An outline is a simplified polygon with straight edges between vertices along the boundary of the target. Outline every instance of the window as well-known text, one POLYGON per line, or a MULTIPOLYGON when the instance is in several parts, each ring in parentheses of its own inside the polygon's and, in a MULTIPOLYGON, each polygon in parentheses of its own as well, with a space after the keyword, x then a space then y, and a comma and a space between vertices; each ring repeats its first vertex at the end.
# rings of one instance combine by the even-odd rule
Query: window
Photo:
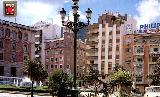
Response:
POLYGON ((27 41, 28 41, 28 34, 26 32, 24 35, 24 40, 27 41))
POLYGON ((116 42, 120 42, 120 39, 116 39, 116 42))
POLYGON ((54 62, 54 58, 51 58, 51 61, 54 62))
POLYGON ((157 62, 157 61, 159 57, 152 57, 152 62, 157 62))
POLYGON ((125 51, 127 52, 131 52, 131 49, 130 48, 126 48, 125 51))
POLYGON ((137 76, 136 78, 136 82, 142 82, 142 76, 137 76))
POLYGON ((63 54, 63 50, 59 50, 61 51, 58 53, 63 54))
POLYGON ((18 39, 20 39, 21 41, 22 37, 22 32, 19 31, 18 34, 18 39))
POLYGON ((60 65, 60 68, 62 68, 62 65, 60 65))
POLYGON ((67 69, 70 68, 69 64, 68 66, 67 64, 67 69))
POLYGON ((27 56, 24 56, 24 60, 26 61, 28 59, 27 56))
POLYGON ((16 42, 13 42, 12 45, 12 49, 15 50, 16 48, 16 42))
POLYGON ((16 77, 16 70, 17 72, 16 67, 11 67, 11 75, 12 77, 16 77))
POLYGON ((158 48, 153 48, 154 52, 158 52, 158 48))
POLYGON ((51 65, 51 68, 53 68, 53 65, 51 65))
POLYGON ((120 46, 116 47, 116 51, 119 51, 119 47, 120 46))
POLYGON ((110 30, 109 35, 112 35, 112 31, 111 32, 110 30))
POLYGON ((12 62, 16 62, 16 54, 14 53, 12 53, 11 60, 12 58, 12 62))
POLYGON ((58 50, 57 51, 56 49, 55 54, 58 54, 58 50))
POLYGON ((112 43, 112 39, 109 39, 109 43, 112 43))
POLYGON ((120 34, 120 31, 116 31, 116 34, 120 34))
POLYGON ((58 62, 58 58, 57 57, 55 61, 58 62))
POLYGON ((24 52, 27 52, 28 50, 28 49, 27 45, 24 45, 24 52))
POLYGON ((17 38, 17 34, 14 30, 12 33, 13 37, 13 39, 16 39, 17 38))
POLYGON ((139 62, 142 62, 144 60, 141 58, 137 58, 138 63, 139 62))
POLYGON ((112 59, 112 55, 108 55, 108 59, 112 59))
POLYGON ((0 53, 0 60, 3 60, 3 53, 0 53))
POLYGON ((139 53, 143 52, 143 48, 137 48, 137 53, 139 53))
POLYGON ((47 63, 49 60, 49 58, 46 58, 47 63))
POLYGON ((119 55, 116 55, 116 59, 119 59, 119 55))
POLYGON ((63 61, 63 57, 61 57, 60 56, 59 61, 63 61))
POLYGON ((0 72, 1 70, 0 75, 0 76, 4 76, 4 66, 0 66, 0 72))
POLYGON ((6 37, 10 37, 10 29, 6 28, 6 32, 5 35, 6 37))
POLYGON ((56 66, 55 64, 55 68, 58 68, 57 64, 56 66))
POLYGON ((3 41, 0 41, 0 48, 3 48, 3 41))
POLYGON ((4 30, 1 26, 0 31, 0 37, 3 37, 4 35, 4 30))
POLYGON ((49 52, 51 51, 47 50, 47 54, 49 54, 49 52))

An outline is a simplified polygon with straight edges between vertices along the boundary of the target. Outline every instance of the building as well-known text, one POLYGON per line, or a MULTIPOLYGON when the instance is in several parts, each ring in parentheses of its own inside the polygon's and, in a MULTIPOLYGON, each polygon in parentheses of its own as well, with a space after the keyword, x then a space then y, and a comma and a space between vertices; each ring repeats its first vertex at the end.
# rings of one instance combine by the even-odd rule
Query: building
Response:
POLYGON ((108 13, 102 14, 98 19, 98 23, 95 23, 89 26, 87 36, 87 64, 90 65, 94 66, 98 70, 100 74, 105 74, 103 75, 109 74, 112 70, 115 64, 123 65, 122 60, 123 56, 122 52, 123 42, 123 35, 124 35, 128 33, 132 33, 136 26, 136 22, 133 18, 129 17, 126 15, 123 16, 118 13, 114 14, 113 14, 109 12, 108 13))
MULTIPOLYGON (((35 49, 38 47, 35 47, 35 39, 37 39, 37 42, 39 42, 41 37, 41 31, 38 30, 38 31, 32 29, 31 27, 15 23, 3 20, 0 20, 0 76, 9 76, 7 77, 14 76, 14 77, 16 76, 20 77, 23 76, 23 72, 22 67, 24 62, 28 59, 34 59, 35 57, 35 49), (35 35, 38 35, 39 37, 39 38, 35 38, 35 35)), ((38 44, 37 46, 39 46, 38 44)), ((37 57, 36 59, 38 59, 37 57)))
MULTIPOLYGON (((68 73, 73 74, 74 72, 74 46, 73 33, 65 32, 64 33, 64 37, 50 40, 46 40, 45 45, 46 45, 45 48, 45 58, 46 56, 45 64, 47 72, 50 74, 52 73, 54 69, 61 69, 68 73)), ((85 48, 86 46, 84 42, 80 40, 77 39, 77 77, 82 77, 84 75, 85 65, 85 48)))
POLYGON ((47 40, 51 39, 50 40, 58 38, 61 38, 62 36, 61 32, 62 34, 61 27, 60 26, 54 25, 53 24, 42 21, 41 21, 39 22, 38 22, 32 26, 35 30, 42 30, 42 34, 41 37, 42 35, 41 39, 42 37, 41 46, 41 50, 39 52, 40 57, 41 55, 40 60, 43 65, 45 65, 45 42, 46 38, 47 40))
POLYGON ((158 32, 152 32, 146 31, 149 33, 137 34, 132 34, 124 35, 124 40, 123 51, 125 55, 123 59, 124 64, 123 64, 125 68, 126 68, 131 71, 132 71, 133 76, 136 87, 137 88, 138 88, 140 92, 144 93, 144 91, 145 87, 149 85, 149 80, 147 76, 155 69, 155 67, 157 59, 159 59, 160 55, 160 33, 158 32))

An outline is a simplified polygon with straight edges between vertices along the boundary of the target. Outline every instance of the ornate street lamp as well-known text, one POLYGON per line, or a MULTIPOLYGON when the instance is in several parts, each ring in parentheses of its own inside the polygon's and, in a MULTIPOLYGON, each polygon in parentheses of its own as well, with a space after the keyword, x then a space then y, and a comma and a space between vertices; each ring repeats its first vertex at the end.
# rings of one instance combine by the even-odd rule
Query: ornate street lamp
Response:
POLYGON ((74 32, 74 89, 76 89, 76 55, 77 41, 76 42, 77 38, 77 32, 81 29, 89 25, 91 17, 92 12, 89 7, 88 10, 86 12, 86 17, 88 21, 88 24, 81 22, 79 20, 80 15, 78 13, 79 6, 78 5, 79 0, 72 0, 73 4, 72 7, 74 19, 73 23, 72 21, 70 21, 66 23, 64 23, 64 21, 66 14, 66 12, 63 7, 62 10, 60 12, 61 17, 62 21, 62 25, 70 29, 74 32))

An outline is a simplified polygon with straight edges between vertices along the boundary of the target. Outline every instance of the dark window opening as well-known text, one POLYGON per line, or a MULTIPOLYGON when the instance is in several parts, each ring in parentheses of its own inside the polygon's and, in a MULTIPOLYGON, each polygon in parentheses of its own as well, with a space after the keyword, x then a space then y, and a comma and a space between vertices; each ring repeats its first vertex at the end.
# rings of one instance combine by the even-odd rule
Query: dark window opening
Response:
POLYGON ((27 45, 24 45, 24 52, 27 52, 28 50, 28 49, 27 45))
POLYGON ((157 61, 159 57, 152 57, 152 62, 157 62, 157 61))
POLYGON ((3 48, 3 41, 0 41, 0 48, 3 48))
POLYGON ((54 58, 51 58, 52 63, 54 60, 54 58))
POLYGON ((19 32, 18 35, 18 39, 20 39, 21 41, 22 37, 22 32, 19 32))
POLYGON ((55 64, 55 68, 58 68, 57 64, 56 66, 55 64))
POLYGON ((0 66, 0 76, 4 76, 4 66, 0 66))
POLYGON ((141 58, 137 58, 137 61, 142 62, 144 60, 141 58))
POLYGON ((16 62, 16 54, 14 52, 12 55, 12 62, 16 62))
POLYGON ((0 60, 3 60, 3 53, 0 53, 0 60))
POLYGON ((154 48, 154 52, 158 52, 158 48, 154 48))
POLYGON ((5 35, 6 37, 10 37, 10 29, 7 28, 6 31, 5 35))
POLYGON ((11 67, 11 75, 12 77, 16 77, 16 67, 11 67))

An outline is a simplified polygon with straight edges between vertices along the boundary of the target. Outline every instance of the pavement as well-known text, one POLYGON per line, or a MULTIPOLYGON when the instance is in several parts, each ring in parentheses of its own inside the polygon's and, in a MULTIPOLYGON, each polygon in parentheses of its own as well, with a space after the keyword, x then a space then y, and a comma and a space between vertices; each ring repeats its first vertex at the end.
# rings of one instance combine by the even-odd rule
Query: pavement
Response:
MULTIPOLYGON (((24 92, 14 91, 10 91, 0 90, 0 97, 31 97, 30 94, 30 92, 24 92)), ((34 97, 53 97, 51 96, 50 95, 49 93, 37 93, 39 94, 35 93, 34 92, 34 97)))

